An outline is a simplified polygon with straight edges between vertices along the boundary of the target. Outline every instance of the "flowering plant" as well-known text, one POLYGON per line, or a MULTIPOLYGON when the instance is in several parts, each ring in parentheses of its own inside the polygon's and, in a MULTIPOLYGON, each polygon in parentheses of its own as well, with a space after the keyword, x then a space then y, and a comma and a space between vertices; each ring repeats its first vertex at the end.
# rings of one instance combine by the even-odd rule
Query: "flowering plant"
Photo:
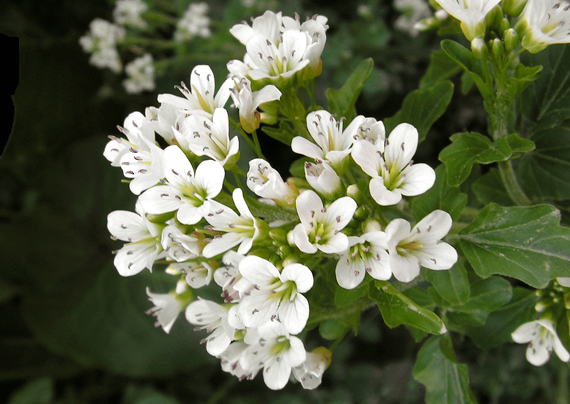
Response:
POLYGON ((107 216, 110 235, 124 242, 115 255, 115 266, 122 276, 133 276, 145 270, 172 275, 171 289, 166 295, 147 289, 158 324, 168 333, 181 313, 203 333, 207 352, 220 360, 222 369, 242 380, 261 374, 269 389, 282 389, 292 378, 308 389, 318 388, 342 338, 360 329, 362 311, 378 308, 387 327, 406 326, 421 345, 413 371, 414 378, 426 386, 426 402, 441 403, 444 397, 474 403, 467 367, 457 361, 453 346, 456 338, 468 337, 484 350, 510 342, 530 343, 527 357, 533 365, 544 365, 553 349, 564 363, 570 359, 567 280, 570 276, 570 229, 560 224, 561 212, 570 196, 565 158, 555 148, 567 131, 568 109, 567 91, 556 87, 569 52, 549 45, 570 41, 563 28, 570 3, 554 1, 436 1, 450 17, 419 23, 422 28, 438 27, 463 32, 472 49, 450 39, 444 40, 420 87, 406 97, 400 110, 392 117, 359 116, 354 105, 372 71, 373 60, 363 60, 341 88, 326 90, 327 107, 317 104, 314 85, 322 70, 321 56, 327 42, 328 18, 318 15, 303 21, 271 11, 229 29, 235 40, 245 46, 243 60, 228 60, 228 74, 219 86, 209 65, 193 66, 189 86, 179 86, 181 95, 159 94, 159 106, 130 114, 103 151, 112 166, 120 167, 137 199, 136 212, 114 211, 107 216), (488 115, 488 133, 469 132, 450 134, 451 143, 439 152, 440 167, 412 161, 436 120, 447 110, 455 90, 451 78, 463 71, 464 90, 477 87, 488 115), (269 136, 298 155, 286 177, 271 165, 259 137, 269 136), (199 291, 217 289, 218 300, 199 291), (317 346, 322 339, 333 342, 317 346))

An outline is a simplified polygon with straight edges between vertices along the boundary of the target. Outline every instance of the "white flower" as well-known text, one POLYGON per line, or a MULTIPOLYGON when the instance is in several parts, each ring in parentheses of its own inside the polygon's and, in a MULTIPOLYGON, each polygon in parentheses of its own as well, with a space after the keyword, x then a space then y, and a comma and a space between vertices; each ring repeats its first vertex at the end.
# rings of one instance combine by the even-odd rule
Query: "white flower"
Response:
POLYGON ((251 133, 259 127, 262 119, 262 114, 256 109, 262 104, 280 99, 282 93, 273 85, 266 85, 258 91, 252 91, 250 82, 247 78, 235 76, 232 78, 236 86, 231 88, 231 95, 235 105, 239 110, 240 122, 243 128, 247 133, 251 133))
POLYGON ((526 323, 518 327, 512 334, 513 340, 517 343, 529 343, 526 353, 526 357, 529 362, 536 366, 542 366, 549 360, 551 352, 554 350, 562 362, 568 362, 570 359, 570 354, 562 343, 556 332, 554 323, 550 320, 546 319, 542 319, 526 323))
POLYGON ((141 57, 135 59, 125 66, 125 71, 128 77, 127 79, 123 81, 123 85, 127 93, 132 94, 138 94, 144 91, 151 91, 155 89, 155 72, 153 62, 153 58, 151 54, 147 53, 141 57))
POLYGON ((148 6, 142 0, 117 0, 113 12, 114 21, 118 24, 138 28, 146 28, 147 22, 141 18, 142 13, 147 12, 148 6))
POLYGON ((516 27, 522 38, 521 42, 523 47, 532 53, 536 53, 553 44, 570 43, 570 1, 548 0, 528 0, 522 15, 516 27))
POLYGON ((253 286, 249 281, 244 280, 239 270, 239 263, 246 257, 231 250, 224 254, 222 261, 224 265, 216 270, 214 273, 214 279, 217 285, 222 288, 222 295, 226 303, 235 302, 239 301, 243 296, 253 288, 253 286))
POLYGON ((137 274, 147 267, 150 271, 155 260, 164 256, 165 254, 162 250, 160 239, 161 232, 164 226, 153 223, 146 219, 140 203, 137 203, 136 208, 137 213, 126 211, 114 211, 109 214, 107 218, 107 227, 112 236, 117 239, 128 242, 121 249, 117 251, 114 260, 114 264, 121 276, 131 276, 137 274))
POLYGON ((247 187, 257 195, 263 198, 271 199, 276 203, 282 206, 290 207, 295 205, 295 200, 298 195, 298 190, 288 183, 284 182, 278 171, 274 169, 264 159, 252 159, 249 163, 249 170, 247 174, 247 187))
POLYGON ((411 229, 410 223, 403 219, 398 218, 391 221, 385 229, 390 259, 390 268, 396 279, 402 282, 409 282, 418 276, 420 272, 420 266, 435 270, 443 270, 450 269, 458 259, 457 251, 449 244, 440 240, 447 235, 452 225, 452 218, 447 212, 440 210, 435 210, 425 217, 411 229))
POLYGON ((174 105, 162 103, 159 108, 153 107, 147 107, 145 110, 145 116, 151 128, 157 133, 164 138, 165 141, 169 144, 173 144, 175 140, 174 127, 176 121, 181 112, 179 108, 174 105))
POLYGON ((208 262, 190 261, 180 263, 173 263, 168 267, 168 271, 181 273, 185 275, 185 279, 187 284, 194 289, 198 289, 209 284, 211 282, 213 275, 213 267, 208 262))
POLYGON ((378 146, 365 141, 356 142, 352 151, 352 157, 365 173, 372 177, 369 186, 371 195, 378 204, 383 206, 394 205, 401 201, 402 195, 409 196, 415 196, 423 193, 432 187, 435 181, 435 171, 426 164, 412 164, 412 158, 417 148, 418 140, 418 132, 411 124, 401 123, 390 134, 383 151, 378 146))
POLYGON ((239 359, 240 363, 244 369, 251 369, 255 371, 263 366, 263 375, 265 383, 270 389, 275 390, 282 389, 287 383, 291 375, 292 368, 299 366, 306 360, 306 353, 303 343, 299 338, 289 335, 278 322, 268 322, 257 329, 258 338, 256 342, 244 349, 239 359))
POLYGON ((124 39, 125 35, 125 29, 120 26, 99 18, 95 18, 90 24, 90 31, 84 36, 79 39, 79 42, 85 52, 91 53, 90 62, 93 65, 100 68, 108 68, 117 73, 121 72, 122 66, 119 55, 116 48, 116 44, 124 39))
POLYGON ((202 255, 207 258, 213 257, 234 247, 239 244, 237 252, 244 255, 251 249, 254 241, 260 237, 266 224, 252 215, 243 197, 243 192, 240 188, 236 188, 232 194, 234 203, 241 215, 236 214, 232 209, 222 204, 215 201, 211 201, 211 212, 204 217, 212 227, 212 230, 219 232, 224 232, 224 234, 217 236, 210 241, 206 245, 203 250, 202 255))
POLYGON ((166 333, 168 333, 180 313, 187 305, 189 296, 184 294, 178 294, 174 291, 166 294, 151 293, 147 286, 146 292, 149 297, 149 299, 155 306, 147 311, 147 314, 151 314, 157 318, 156 327, 161 326, 166 333))
POLYGON ((216 357, 222 354, 228 347, 234 338, 235 328, 230 325, 228 321, 228 312, 231 306, 225 305, 223 306, 211 301, 203 299, 198 299, 188 305, 185 312, 186 318, 189 323, 200 326, 194 330, 205 330, 210 334, 200 342, 206 344, 206 349, 209 354, 216 357))
POLYGON ((239 263, 239 270, 243 277, 253 285, 249 294, 243 297, 238 306, 238 313, 246 327, 257 328, 269 321, 276 321, 280 323, 289 334, 299 334, 304 328, 309 316, 309 304, 306 298, 301 294, 311 289, 313 285, 313 276, 309 268, 301 264, 292 264, 285 267, 281 272, 267 260, 254 256, 248 256, 239 263))
POLYGON ((294 367, 292 371, 295 378, 302 384, 303 388, 311 390, 317 388, 321 383, 324 372, 330 364, 332 355, 331 351, 323 347, 318 347, 311 352, 306 354, 306 359, 300 366, 294 367))
POLYGON ((361 116, 356 117, 347 128, 343 132, 343 120, 338 122, 326 109, 309 113, 306 118, 308 130, 316 144, 300 136, 295 137, 292 141, 291 147, 294 152, 316 159, 328 162, 334 168, 337 173, 341 174, 345 172, 348 165, 348 159, 355 136, 357 136, 358 131, 365 118, 361 116))
POLYGON ((203 238, 199 238, 192 235, 184 234, 184 227, 174 223, 165 227, 162 232, 161 240, 161 244, 168 256, 178 262, 182 262, 191 259, 197 258, 200 254, 203 242, 203 238))
POLYGON ((326 163, 317 159, 315 163, 305 162, 304 167, 306 179, 313 189, 314 189, 321 195, 327 199, 333 200, 339 197, 343 194, 343 186, 340 178, 334 169, 326 163))
POLYGON ((354 141, 357 142, 363 140, 365 140, 376 146, 376 148, 382 152, 384 151, 385 142, 386 136, 384 123, 373 118, 365 118, 362 122, 355 135, 354 136, 354 141))
POLYGON ((133 112, 127 116, 124 122, 124 127, 118 127, 121 132, 127 136, 127 139, 121 138, 111 137, 111 141, 107 143, 104 153, 104 157, 111 162, 111 165, 121 167, 125 176, 131 179, 129 186, 131 191, 136 195, 158 183, 162 177, 162 156, 163 150, 156 145, 154 139, 154 131, 145 117, 139 112, 133 112))
POLYGON ((203 161, 197 168, 195 173, 191 164, 177 145, 167 147, 164 151, 164 175, 167 181, 166 185, 160 185, 149 189, 140 196, 140 201, 147 213, 158 214, 175 211, 177 219, 184 224, 194 224, 200 221, 210 210, 210 199, 218 195, 222 188, 225 172, 222 166, 214 161, 203 161))
POLYGON ((190 3, 188 7, 184 13, 182 18, 177 22, 174 37, 175 41, 185 41, 197 36, 205 38, 209 38, 211 36, 210 23, 210 18, 206 15, 209 10, 208 4, 204 2, 200 2, 198 3, 190 3))
POLYGON ((392 273, 390 269, 389 258, 387 251, 388 248, 386 234, 381 231, 372 231, 366 233, 359 237, 348 237, 350 248, 339 260, 336 267, 336 278, 339 285, 346 289, 352 289, 358 286, 363 280, 367 272, 375 279, 382 280, 388 280, 392 273))
POLYGON ((250 346, 243 341, 240 340, 232 342, 229 346, 220 356, 222 370, 231 374, 239 378, 240 381, 244 379, 252 380, 262 368, 263 364, 257 363, 253 363, 252 361, 248 361, 249 368, 244 368, 242 364, 242 358, 244 354, 249 347, 250 346))
POLYGON ((229 120, 227 111, 222 108, 216 108, 211 119, 201 115, 194 114, 187 116, 181 115, 176 123, 174 134, 179 145, 184 150, 188 150, 196 155, 201 156, 205 155, 217 161, 226 169, 231 169, 239 158, 239 141, 236 135, 230 141, 229 132, 229 120))
POLYGON ((287 17, 283 18, 281 14, 266 11, 263 16, 255 17, 251 27, 244 23, 235 25, 229 30, 242 44, 246 45, 247 52, 244 58, 244 62, 232 61, 227 65, 230 72, 246 75, 253 80, 260 80, 265 79, 272 82, 278 86, 305 69, 308 77, 312 78, 320 74, 320 57, 326 41, 326 17, 318 16, 300 25, 299 21, 287 17))
POLYGON ((325 253, 331 254, 344 252, 349 246, 348 237, 340 231, 350 222, 357 207, 356 201, 349 197, 341 197, 325 208, 320 198, 314 191, 306 190, 297 198, 296 207, 301 223, 296 226, 293 231, 293 239, 296 246, 303 252, 312 254, 320 250, 325 253))
POLYGON ((445 11, 457 19, 461 21, 461 27, 467 39, 470 41, 477 37, 484 37, 486 28, 485 17, 501 0, 435 0, 445 11))
POLYGON ((177 87, 186 98, 179 97, 171 94, 160 94, 157 98, 161 104, 170 104, 178 108, 180 113, 201 114, 208 117, 211 117, 216 108, 223 108, 230 96, 230 88, 233 84, 232 80, 227 79, 215 94, 215 78, 211 68, 207 65, 197 65, 192 71, 190 75, 190 89, 182 82, 181 87, 177 87))

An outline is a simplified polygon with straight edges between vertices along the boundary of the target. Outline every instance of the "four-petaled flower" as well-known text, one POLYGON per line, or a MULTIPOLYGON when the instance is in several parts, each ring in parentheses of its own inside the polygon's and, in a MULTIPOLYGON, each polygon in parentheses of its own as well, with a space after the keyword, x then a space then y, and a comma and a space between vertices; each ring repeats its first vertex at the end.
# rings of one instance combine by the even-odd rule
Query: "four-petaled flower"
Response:
POLYGON ((418 142, 418 132, 411 124, 401 123, 390 134, 383 147, 379 144, 373 144, 368 141, 357 141, 352 151, 352 157, 365 173, 372 177, 369 183, 370 194, 378 204, 383 206, 394 205, 401 201, 402 196, 414 196, 422 194, 432 187, 435 181, 435 171, 426 164, 421 163, 412 165, 412 158, 416 151, 418 142))
POLYGON ((562 362, 566 362, 570 361, 570 355, 562 343, 555 329, 555 324, 550 320, 545 318, 523 324, 516 329, 511 335, 515 343, 529 343, 526 353, 526 357, 529 362, 536 366, 542 366, 548 361, 553 350, 554 350, 562 362))
POLYGON ((306 119, 308 130, 315 143, 312 142, 300 136, 295 137, 292 141, 291 147, 294 152, 310 157, 314 159, 328 162, 335 170, 339 174, 343 174, 346 170, 348 166, 350 152, 355 138, 361 125, 364 121, 364 116, 356 116, 347 128, 343 130, 343 120, 337 122, 330 112, 323 110, 310 112, 306 119))
POLYGON ((486 28, 485 16, 502 0, 436 0, 437 3, 448 13, 460 21, 462 30, 468 40, 471 41, 475 38, 480 37, 484 37, 486 28))
POLYGON ((446 212, 441 210, 435 210, 425 217, 412 228, 409 222, 400 218, 392 220, 385 229, 390 259, 390 267, 396 279, 402 282, 410 282, 420 274, 420 266, 435 270, 443 270, 450 269, 456 262, 458 258, 456 250, 450 245, 440 240, 450 231, 452 224, 451 216, 446 212))
POLYGON ((198 167, 195 173, 192 165, 179 147, 174 145, 166 148, 164 152, 164 175, 167 181, 165 185, 161 185, 150 188, 140 196, 141 203, 146 212, 152 214, 159 214, 176 211, 176 217, 181 223, 190 225, 199 222, 210 210, 210 199, 218 195, 222 188, 225 175, 225 171, 219 163, 211 160, 203 161, 198 167))
POLYGON ((321 199, 313 190, 306 190, 300 194, 296 203, 297 211, 301 222, 293 229, 293 239, 296 246, 303 252, 311 254, 315 253, 319 250, 329 254, 345 252, 349 245, 348 237, 340 231, 345 228, 352 218, 357 206, 356 202, 351 197, 341 197, 325 208, 321 199))
POLYGON ((238 312, 246 327, 252 327, 256 328, 270 321, 276 321, 281 323, 286 331, 291 334, 299 334, 304 328, 309 316, 309 304, 306 298, 301 294, 311 289, 313 285, 313 275, 307 267, 301 264, 290 264, 280 271, 267 260, 254 256, 248 256, 239 263, 239 273, 254 286, 247 295, 240 302, 238 312))

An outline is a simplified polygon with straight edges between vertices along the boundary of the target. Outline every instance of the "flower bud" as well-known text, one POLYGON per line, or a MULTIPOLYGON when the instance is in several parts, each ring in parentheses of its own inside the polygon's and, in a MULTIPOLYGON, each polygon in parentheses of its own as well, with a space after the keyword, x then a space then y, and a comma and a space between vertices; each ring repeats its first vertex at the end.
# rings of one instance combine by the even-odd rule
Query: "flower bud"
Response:
POLYGON ((346 195, 350 197, 356 201, 358 205, 364 205, 366 201, 366 198, 364 194, 360 190, 356 184, 352 184, 347 188, 346 195))
POLYGON ((374 231, 381 231, 382 229, 380 222, 374 219, 370 219, 366 221, 364 225, 364 233, 368 233, 374 231))
POLYGON ((487 26, 491 28, 500 26, 502 20, 504 16, 502 8, 498 5, 497 5, 486 15, 485 19, 487 26))
POLYGON ((287 231, 281 228, 276 228, 269 231, 269 237, 273 240, 279 244, 287 244, 287 231))
POLYGON ((500 32, 504 32, 510 28, 511 28, 511 24, 509 20, 505 18, 503 18, 500 23, 499 28, 500 32))
POLYGON ((504 13, 509 15, 512 17, 518 17, 521 13, 526 5, 526 4, 528 0, 502 0, 502 6, 504 13))
POLYGON ((511 52, 516 49, 520 46, 520 42, 518 34, 513 28, 510 28, 504 32, 504 39, 505 45, 507 52, 511 52))
POLYGON ((492 50, 494 57, 498 60, 502 59, 504 55, 505 51, 504 45, 503 44, 501 40, 497 38, 495 38, 492 43, 492 50))
POLYGON ((487 59, 488 55, 488 48, 483 39, 479 38, 476 38, 472 40, 471 45, 472 52, 476 59, 487 59))

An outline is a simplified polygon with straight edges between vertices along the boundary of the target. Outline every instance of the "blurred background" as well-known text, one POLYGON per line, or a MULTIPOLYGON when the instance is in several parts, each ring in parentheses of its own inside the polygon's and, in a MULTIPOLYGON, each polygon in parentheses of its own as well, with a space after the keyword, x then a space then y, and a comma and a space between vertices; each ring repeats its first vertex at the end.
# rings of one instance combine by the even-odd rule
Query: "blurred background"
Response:
MULTIPOLYGON (((404 327, 388 330, 376 309, 364 313, 358 335, 350 335, 334 351, 332 366, 326 371, 322 386, 315 391, 306 391, 294 382, 278 393, 268 390, 261 379, 240 382, 220 369, 219 360, 209 357, 199 342, 204 334, 192 332, 192 326, 180 318, 169 335, 154 327, 154 318, 144 313, 151 308, 144 287, 160 292, 161 280, 143 273, 131 278, 121 278, 114 267, 112 251, 120 246, 109 238, 105 218, 111 210, 133 210, 135 198, 121 180, 123 174, 102 156, 104 146, 129 113, 158 105, 157 94, 178 93, 173 87, 181 81, 188 82, 190 72, 196 64, 210 64, 220 85, 227 73, 226 64, 230 59, 242 59, 245 49, 228 31, 232 25, 262 14, 266 9, 304 17, 320 14, 328 17, 327 43, 323 55, 323 72, 316 82, 317 102, 326 107, 325 89, 339 88, 361 60, 372 57, 376 66, 357 103, 358 113, 381 120, 396 114, 406 94, 417 88, 429 64, 431 52, 438 49, 440 39, 434 31, 420 33, 410 28, 420 18, 428 18, 434 13, 424 0, 309 1, 233 0, 207 1, 211 35, 208 39, 197 36, 173 47, 171 21, 157 18, 158 11, 178 19, 191 3, 187 0, 148 0, 149 12, 155 24, 145 40, 135 40, 123 52, 124 64, 150 50, 155 60, 156 81, 154 90, 133 94, 124 90, 125 73, 94 67, 79 42, 95 18, 112 21, 114 1, 20 0, 4 5, 0 18, 0 33, 19 42, 8 63, 16 74, 8 84, 18 83, 12 98, 8 98, 4 128, 12 132, 0 160, 0 402, 9 404, 90 403, 152 404, 199 403, 423 403, 425 389, 410 376, 419 346, 404 327)), ((558 392, 551 389, 553 378, 568 379, 551 364, 542 369, 529 369, 522 346, 505 347, 491 352, 480 352, 467 339, 458 349, 460 361, 469 364, 473 388, 481 403, 555 402, 558 392)), ((438 166, 437 155, 453 133, 464 130, 485 130, 485 116, 476 93, 457 92, 451 106, 419 148, 416 160, 438 166)), ((295 156, 264 138, 265 153, 284 177, 295 156)), ((462 86, 455 76, 456 89, 462 86)))

